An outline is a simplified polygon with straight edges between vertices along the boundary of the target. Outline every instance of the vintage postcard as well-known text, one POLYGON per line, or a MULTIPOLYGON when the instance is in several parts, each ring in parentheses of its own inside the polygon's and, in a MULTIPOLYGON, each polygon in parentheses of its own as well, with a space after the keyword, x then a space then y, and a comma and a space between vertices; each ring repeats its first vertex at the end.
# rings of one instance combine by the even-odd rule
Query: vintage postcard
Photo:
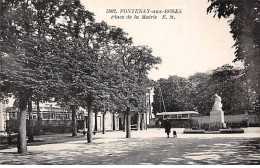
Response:
POLYGON ((260 32, 260 0, 80 0, 0 0, 0 136, 1 140, 0 151, 0 165, 260 165, 260 138, 260 52, 259 48, 260 32))

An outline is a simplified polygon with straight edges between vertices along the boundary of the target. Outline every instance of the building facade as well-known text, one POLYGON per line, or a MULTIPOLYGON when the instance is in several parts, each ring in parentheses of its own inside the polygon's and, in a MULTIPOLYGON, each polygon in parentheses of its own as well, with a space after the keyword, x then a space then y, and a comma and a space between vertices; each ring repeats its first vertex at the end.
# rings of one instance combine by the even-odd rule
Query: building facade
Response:
POLYGON ((7 107, 6 103, 0 102, 0 132, 5 132, 6 128, 6 120, 7 116, 6 115, 6 105, 7 107))
MULTIPOLYGON (((71 121, 72 119, 72 115, 69 109, 60 107, 54 103, 40 103, 40 110, 38 113, 36 105, 33 105, 32 111, 34 112, 32 114, 33 124, 36 130, 38 126, 44 132, 51 132, 55 133, 64 132, 70 132, 71 121), (38 124, 39 120, 40 118, 40 125, 38 124), (64 131, 60 130, 64 128, 64 131), (39 114, 39 118, 38 117, 39 114)), ((3 116, 3 120, 7 125, 8 129, 12 129, 15 133, 18 128, 17 122, 19 115, 19 110, 14 107, 7 107, 2 111, 3 116)), ((118 130, 122 127, 121 124, 122 118, 119 119, 120 115, 108 112, 107 112, 105 116, 105 126, 106 130, 118 130)), ((87 129, 87 112, 84 108, 80 108, 76 111, 76 115, 78 130, 87 129)), ((92 113, 92 129, 94 130, 96 120, 97 122, 97 130, 99 131, 103 129, 103 113, 99 112, 97 114, 97 119, 95 120, 95 113, 92 113)), ((27 122, 29 119, 28 110, 26 116, 27 122)), ((2 131, 6 131, 6 127, 3 126, 2 131)))
POLYGON ((149 87, 148 89, 147 87, 146 96, 146 104, 147 110, 146 123, 149 125, 154 123, 149 123, 152 121, 156 118, 154 114, 151 112, 153 112, 153 108, 152 104, 154 101, 154 87, 149 87))
MULTIPOLYGON (((40 111, 38 113, 37 109, 36 104, 33 103, 32 112, 32 117, 34 125, 38 125, 36 121, 40 118, 41 122, 41 126, 50 127, 53 125, 60 125, 60 126, 64 125, 64 128, 69 127, 72 117, 71 113, 69 109, 60 107, 54 103, 40 103, 39 107, 40 111)), ((6 131, 6 122, 10 125, 16 125, 10 123, 14 123, 18 120, 19 114, 19 110, 14 107, 6 107, 8 106, 0 102, 0 131, 6 131)), ((153 111, 152 106, 154 93, 154 89, 155 88, 151 87, 146 89, 145 104, 145 111, 139 115, 142 121, 146 125, 150 125, 153 118, 155 118, 152 112, 153 111)), ((124 121, 125 118, 123 114, 113 113, 108 111, 105 116, 105 126, 106 130, 123 130, 125 122, 124 121)), ((77 122, 78 120, 79 129, 87 129, 87 111, 81 108, 77 110, 76 116, 77 122)), ((92 113, 93 126, 93 131, 95 127, 95 121, 97 122, 97 131, 102 130, 103 126, 103 116, 104 116, 101 112, 97 112, 97 119, 95 120, 95 113, 92 113)), ((136 116, 137 112, 133 111, 132 119, 136 121, 136 116)), ((25 119, 29 120, 28 110, 25 119)), ((52 130, 49 127, 48 130, 52 130)))

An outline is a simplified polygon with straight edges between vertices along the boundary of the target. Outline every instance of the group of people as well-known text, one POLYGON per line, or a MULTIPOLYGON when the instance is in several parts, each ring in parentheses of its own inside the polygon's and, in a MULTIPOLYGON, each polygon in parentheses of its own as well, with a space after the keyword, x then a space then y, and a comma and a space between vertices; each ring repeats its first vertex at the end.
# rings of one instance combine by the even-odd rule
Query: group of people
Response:
MULTIPOLYGON (((171 123, 169 119, 167 119, 165 125, 165 133, 167 133, 167 137, 169 138, 171 131, 171 123)), ((173 138, 177 138, 177 135, 176 131, 173 131, 173 138)), ((158 127, 161 128, 161 121, 158 121, 158 127)))

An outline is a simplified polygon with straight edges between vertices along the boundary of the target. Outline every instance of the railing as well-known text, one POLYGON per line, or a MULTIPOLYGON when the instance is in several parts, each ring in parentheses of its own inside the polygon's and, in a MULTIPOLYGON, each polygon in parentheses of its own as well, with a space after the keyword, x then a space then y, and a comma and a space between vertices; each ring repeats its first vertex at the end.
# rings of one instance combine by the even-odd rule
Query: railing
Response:
MULTIPOLYGON (((33 120, 33 126, 34 134, 39 134, 58 133, 70 133, 71 131, 71 120, 41 120, 38 122, 37 120, 33 120)), ((16 120, 7 120, 6 123, 6 131, 9 131, 17 133, 18 131, 18 121, 16 120)), ((84 120, 77 120, 77 129, 83 129, 84 127, 84 120)), ((29 120, 26 121, 27 131, 28 131, 29 120)))
MULTIPOLYGON (((199 124, 197 123, 194 127, 198 129, 203 129, 207 131, 216 131, 222 128, 223 128, 223 124, 221 122, 217 122, 215 123, 205 123, 199 124)), ((228 122, 224 124, 226 124, 226 128, 240 128, 244 127, 243 128, 247 127, 247 123, 244 121, 240 121, 242 122, 228 122)))

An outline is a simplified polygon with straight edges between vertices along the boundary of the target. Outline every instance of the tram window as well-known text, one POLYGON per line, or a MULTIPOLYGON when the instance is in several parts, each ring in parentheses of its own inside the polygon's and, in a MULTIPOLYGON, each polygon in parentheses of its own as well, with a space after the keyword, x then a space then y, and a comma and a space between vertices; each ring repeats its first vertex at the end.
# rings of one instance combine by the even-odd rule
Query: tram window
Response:
POLYGON ((171 118, 176 119, 177 118, 177 114, 173 114, 172 116, 171 114, 171 118))
POLYGON ((170 115, 164 115, 164 118, 167 119, 167 118, 170 119, 170 115))
POLYGON ((182 114, 182 118, 188 118, 188 114, 182 114))
POLYGON ((180 114, 178 114, 178 119, 181 119, 182 117, 182 115, 180 114))

